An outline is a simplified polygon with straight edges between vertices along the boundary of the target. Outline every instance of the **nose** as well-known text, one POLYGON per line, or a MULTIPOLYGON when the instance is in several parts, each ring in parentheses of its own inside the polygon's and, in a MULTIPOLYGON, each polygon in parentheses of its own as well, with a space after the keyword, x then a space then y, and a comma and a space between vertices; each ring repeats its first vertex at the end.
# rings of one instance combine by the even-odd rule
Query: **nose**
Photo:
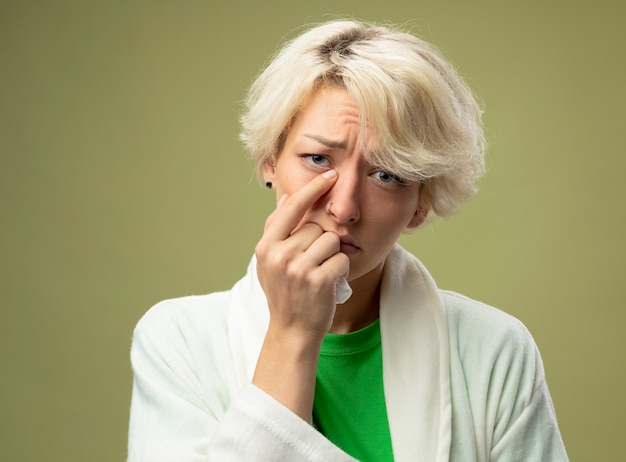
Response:
POLYGON ((349 173, 339 173, 337 180, 327 195, 326 211, 330 215, 340 224, 345 224, 358 221, 360 217, 359 192, 359 180, 357 176, 349 173))

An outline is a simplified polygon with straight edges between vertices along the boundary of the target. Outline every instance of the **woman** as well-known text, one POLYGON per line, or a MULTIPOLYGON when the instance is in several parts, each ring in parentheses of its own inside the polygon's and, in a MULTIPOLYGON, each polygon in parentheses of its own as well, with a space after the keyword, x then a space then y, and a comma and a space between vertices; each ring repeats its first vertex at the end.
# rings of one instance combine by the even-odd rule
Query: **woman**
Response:
POLYGON ((439 290, 422 264, 395 243, 401 233, 421 226, 429 215, 448 216, 475 193, 475 183, 483 170, 484 141, 479 108, 465 83, 431 46, 410 34, 350 21, 338 21, 316 26, 285 46, 252 85, 242 120, 242 136, 266 185, 276 193, 277 208, 268 218, 245 277, 228 292, 165 301, 152 308, 136 326, 131 357, 135 376, 130 426, 129 461, 268 461, 287 460, 310 461, 387 460, 410 461, 526 461, 567 460, 545 380, 541 360, 531 336, 520 322, 497 310, 454 293, 439 290))

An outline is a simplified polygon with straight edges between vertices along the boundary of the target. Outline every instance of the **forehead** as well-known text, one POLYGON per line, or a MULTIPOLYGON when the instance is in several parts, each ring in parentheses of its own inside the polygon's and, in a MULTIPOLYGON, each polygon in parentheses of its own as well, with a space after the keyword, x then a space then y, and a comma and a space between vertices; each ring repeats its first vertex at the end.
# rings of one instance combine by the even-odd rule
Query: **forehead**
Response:
POLYGON ((294 122, 290 131, 297 132, 312 130, 317 131, 316 135, 335 136, 342 138, 349 136, 357 136, 361 123, 359 108, 354 100, 345 89, 337 87, 319 89, 303 107, 294 122))
POLYGON ((403 176, 404 171, 397 163, 393 154, 393 150, 385 149, 384 144, 379 143, 379 137, 367 118, 363 120, 361 106, 348 90, 342 87, 333 86, 319 88, 302 106, 287 132, 281 148, 277 154, 278 158, 286 144, 295 145, 297 149, 307 149, 311 142, 322 145, 324 149, 345 149, 352 150, 357 149, 363 153, 364 157, 372 166, 376 166, 403 176))

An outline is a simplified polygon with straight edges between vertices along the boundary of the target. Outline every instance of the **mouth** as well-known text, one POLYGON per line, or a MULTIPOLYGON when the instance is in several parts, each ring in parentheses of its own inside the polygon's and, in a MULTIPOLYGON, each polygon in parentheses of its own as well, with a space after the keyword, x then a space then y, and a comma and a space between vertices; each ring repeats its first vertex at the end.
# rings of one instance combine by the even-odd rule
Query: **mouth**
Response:
POLYGON ((359 252, 360 248, 355 244, 351 238, 347 237, 340 237, 340 251, 348 256, 353 255, 359 252))

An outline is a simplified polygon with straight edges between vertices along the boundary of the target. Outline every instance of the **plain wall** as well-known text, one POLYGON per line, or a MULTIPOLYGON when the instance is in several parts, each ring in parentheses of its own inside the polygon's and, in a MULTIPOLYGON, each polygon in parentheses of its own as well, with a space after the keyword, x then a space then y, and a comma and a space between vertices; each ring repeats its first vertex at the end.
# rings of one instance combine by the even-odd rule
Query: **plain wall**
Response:
POLYGON ((451 220, 439 221, 401 240, 428 265, 441 287, 456 290, 496 306, 518 317, 530 328, 541 350, 561 430, 572 460, 615 460, 623 451, 626 377, 624 367, 626 346, 623 284, 625 252, 625 63, 624 12, 618 1, 366 1, 362 0, 299 2, 113 1, 3 1, 0 5, 0 235, 0 378, 0 461, 124 461, 132 376, 128 356, 133 327, 148 307, 162 299, 229 288, 243 273, 274 199, 254 179, 253 168, 237 139, 240 102, 252 79, 283 37, 291 37, 299 26, 338 14, 411 25, 414 31, 437 45, 456 64, 483 103, 489 140, 488 171, 478 197, 451 220))

